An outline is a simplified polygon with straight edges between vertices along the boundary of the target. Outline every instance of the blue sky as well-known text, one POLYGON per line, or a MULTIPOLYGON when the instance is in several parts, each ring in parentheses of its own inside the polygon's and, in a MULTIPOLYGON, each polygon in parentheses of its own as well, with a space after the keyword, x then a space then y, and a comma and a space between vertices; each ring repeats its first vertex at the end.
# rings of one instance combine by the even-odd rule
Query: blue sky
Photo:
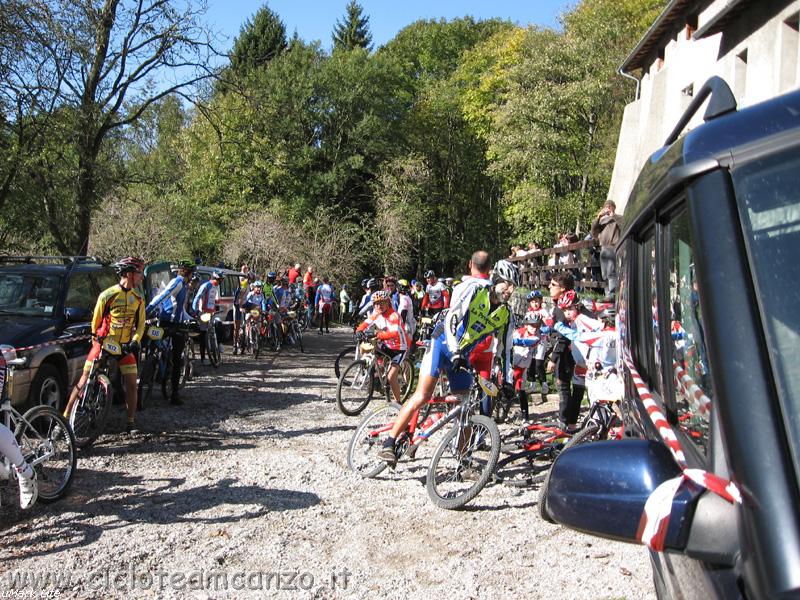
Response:
MULTIPOLYGON (((548 27, 559 28, 557 16, 578 2, 565 0, 359 0, 368 18, 375 49, 394 37, 400 29, 419 19, 450 19, 470 15, 477 19, 483 19, 496 17, 508 19, 521 25, 535 24, 548 27)), ((335 22, 343 17, 348 0, 270 0, 267 5, 279 15, 286 27, 288 37, 296 30, 304 41, 321 40, 323 48, 330 50, 331 35, 335 22)), ((208 0, 209 9, 206 18, 213 28, 229 38, 223 46, 225 50, 229 50, 242 24, 264 4, 259 0, 208 0)))

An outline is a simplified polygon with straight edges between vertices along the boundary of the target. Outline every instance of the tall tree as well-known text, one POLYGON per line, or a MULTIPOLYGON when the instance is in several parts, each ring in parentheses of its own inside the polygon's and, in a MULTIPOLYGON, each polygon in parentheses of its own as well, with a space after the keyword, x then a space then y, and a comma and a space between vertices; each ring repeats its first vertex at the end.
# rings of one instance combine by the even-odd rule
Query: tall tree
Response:
POLYGON ((372 37, 368 27, 369 17, 363 15, 363 8, 354 0, 350 0, 346 8, 346 13, 342 21, 337 20, 332 37, 334 45, 334 49, 351 50, 358 48, 371 49, 372 37))
POLYGON ((90 232, 92 212, 102 198, 101 180, 111 174, 100 166, 104 147, 117 133, 138 120, 151 104, 175 92, 184 93, 213 74, 209 66, 214 49, 211 44, 211 34, 199 20, 205 5, 198 0, 29 0, 28 5, 36 9, 38 27, 26 30, 27 42, 47 57, 47 64, 61 76, 56 104, 72 114, 65 143, 73 145, 76 165, 70 180, 72 195, 69 207, 60 206, 58 211, 45 209, 44 216, 53 235, 56 248, 65 253, 78 253, 86 250, 90 232), (58 216, 65 211, 69 212, 68 227, 58 216))
POLYGON ((236 73, 245 74, 255 68, 264 66, 287 48, 287 42, 285 26, 277 14, 265 4, 255 14, 252 19, 248 19, 242 27, 233 47, 231 55, 231 66, 236 73))

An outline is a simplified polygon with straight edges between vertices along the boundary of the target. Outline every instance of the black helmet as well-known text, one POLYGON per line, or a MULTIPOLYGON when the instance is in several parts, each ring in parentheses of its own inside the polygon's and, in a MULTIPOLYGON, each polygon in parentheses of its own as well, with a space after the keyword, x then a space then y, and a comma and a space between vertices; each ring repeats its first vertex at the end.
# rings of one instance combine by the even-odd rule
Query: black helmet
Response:
POLYGON ((436 275, 435 272, 431 270, 427 270, 429 271, 426 271, 424 276, 426 279, 429 278, 434 277, 435 279, 436 275))
POLYGON ((366 279, 362 279, 361 283, 361 287, 363 288, 367 288, 370 280, 369 278, 364 278, 366 279))
POLYGON ((523 320, 523 325, 541 325, 543 322, 541 315, 537 313, 527 313, 523 320))
POLYGON ((144 262, 142 259, 134 257, 126 257, 121 259, 112 265, 119 276, 123 275, 130 272, 136 272, 141 273, 144 269, 144 262))
POLYGON ((382 288, 379 282, 376 278, 370 278, 367 283, 367 288, 372 292, 377 291, 382 288))

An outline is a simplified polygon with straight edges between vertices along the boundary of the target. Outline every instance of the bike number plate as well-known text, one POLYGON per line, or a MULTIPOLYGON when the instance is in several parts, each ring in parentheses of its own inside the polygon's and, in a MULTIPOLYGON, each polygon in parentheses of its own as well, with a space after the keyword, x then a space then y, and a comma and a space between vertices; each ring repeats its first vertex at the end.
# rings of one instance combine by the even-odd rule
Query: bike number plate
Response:
POLYGON ((211 313, 203 313, 200 317, 200 321, 204 323, 210 323, 212 317, 211 313))
POLYGON ((493 397, 497 396, 499 391, 496 385, 492 382, 480 376, 478 381, 481 388, 488 396, 493 397))
POLYGON ((104 350, 112 354, 117 355, 121 354, 122 352, 121 346, 111 341, 104 341, 102 346, 104 350))
POLYGON ((260 312, 258 309, 251 309, 250 312, 251 317, 255 319, 259 318, 261 313, 260 312))
POLYGON ((164 334, 164 330, 159 327, 153 326, 148 329, 147 334, 150 339, 154 340, 158 340, 162 339, 164 334))

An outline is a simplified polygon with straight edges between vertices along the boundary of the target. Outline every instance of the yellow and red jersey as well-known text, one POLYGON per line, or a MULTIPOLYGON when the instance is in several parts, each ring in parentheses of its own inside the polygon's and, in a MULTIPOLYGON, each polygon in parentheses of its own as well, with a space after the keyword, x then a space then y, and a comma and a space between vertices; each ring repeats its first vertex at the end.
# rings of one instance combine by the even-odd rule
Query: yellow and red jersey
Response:
POLYGON ((120 344, 124 344, 132 341, 141 342, 144 333, 145 323, 145 304, 141 295, 135 290, 126 290, 119 285, 115 285, 100 293, 94 311, 92 323, 92 333, 98 337, 109 337, 120 344))

